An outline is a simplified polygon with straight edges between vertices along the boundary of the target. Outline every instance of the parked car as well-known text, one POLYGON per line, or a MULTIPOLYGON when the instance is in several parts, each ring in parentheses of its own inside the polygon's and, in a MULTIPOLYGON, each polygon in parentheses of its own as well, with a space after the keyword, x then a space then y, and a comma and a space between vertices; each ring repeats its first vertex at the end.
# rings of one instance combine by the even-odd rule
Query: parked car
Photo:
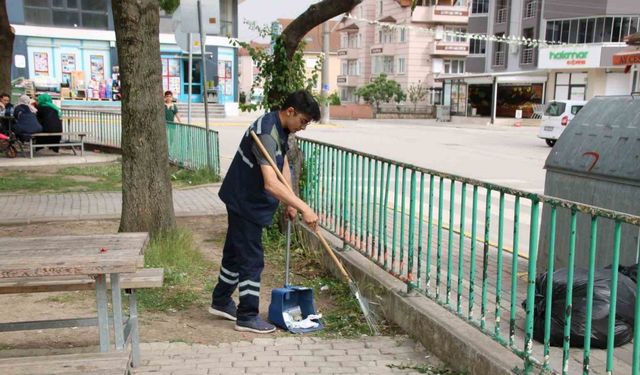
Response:
POLYGON ((562 100, 556 100, 549 103, 546 108, 542 119, 542 123, 539 129, 538 137, 545 140, 546 144, 550 147, 553 147, 565 128, 586 103, 586 101, 562 100))

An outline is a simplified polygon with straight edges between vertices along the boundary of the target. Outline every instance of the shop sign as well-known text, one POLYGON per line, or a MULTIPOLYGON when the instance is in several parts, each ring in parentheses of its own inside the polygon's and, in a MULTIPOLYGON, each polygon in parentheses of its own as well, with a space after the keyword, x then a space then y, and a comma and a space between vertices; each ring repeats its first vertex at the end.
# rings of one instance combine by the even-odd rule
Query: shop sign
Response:
POLYGON ((373 48, 370 50, 370 54, 379 54, 383 52, 383 48, 379 47, 377 48, 373 48))
POLYGON ((347 55, 347 51, 345 50, 338 50, 337 55, 340 56, 347 55))
POLYGON ((624 51, 613 55, 613 65, 627 65, 640 64, 640 50, 633 51, 624 51))
POLYGON ((434 15, 447 16, 458 16, 465 17, 469 16, 469 12, 467 11, 447 10, 439 9, 434 10, 434 15))
POLYGON ((338 76, 337 79, 337 83, 346 83, 347 81, 347 80, 346 76, 338 76))
POLYGON ((597 67, 600 65, 600 61, 601 47, 597 46, 598 47, 567 48, 555 47, 541 48, 539 66, 541 68, 574 68, 597 67))
POLYGON ((468 50, 468 46, 452 45, 447 45, 437 44, 436 46, 436 50, 439 51, 456 51, 465 52, 468 50))

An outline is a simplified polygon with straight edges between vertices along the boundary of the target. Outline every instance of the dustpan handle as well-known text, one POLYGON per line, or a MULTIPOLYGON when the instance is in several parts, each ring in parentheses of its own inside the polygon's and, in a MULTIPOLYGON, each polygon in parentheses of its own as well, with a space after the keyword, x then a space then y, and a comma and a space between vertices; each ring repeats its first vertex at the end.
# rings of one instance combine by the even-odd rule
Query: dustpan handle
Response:
POLYGON ((291 236, 291 219, 287 218, 286 220, 287 222, 286 243, 286 248, 285 269, 285 281, 284 286, 287 287, 289 286, 289 268, 290 258, 291 236))

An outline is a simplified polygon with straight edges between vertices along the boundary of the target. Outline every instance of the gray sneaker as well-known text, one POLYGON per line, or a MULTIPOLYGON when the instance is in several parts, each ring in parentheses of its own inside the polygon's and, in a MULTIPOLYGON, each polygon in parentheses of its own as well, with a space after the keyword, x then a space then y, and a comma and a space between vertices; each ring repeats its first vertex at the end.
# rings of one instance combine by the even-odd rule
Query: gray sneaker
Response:
POLYGON ((219 306, 212 304, 209 308, 209 313, 213 315, 227 319, 232 321, 236 321, 236 317, 237 309, 235 303, 232 301, 225 306, 219 306))
POLYGON ((243 332, 250 332, 262 334, 267 333, 271 333, 277 330, 275 326, 265 321, 261 317, 256 317, 249 320, 236 320, 235 330, 243 332))

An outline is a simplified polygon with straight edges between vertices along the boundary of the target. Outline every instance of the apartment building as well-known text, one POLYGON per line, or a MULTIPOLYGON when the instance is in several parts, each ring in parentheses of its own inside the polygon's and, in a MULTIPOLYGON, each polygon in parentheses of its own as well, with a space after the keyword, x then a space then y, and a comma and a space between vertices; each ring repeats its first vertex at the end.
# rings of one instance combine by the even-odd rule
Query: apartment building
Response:
MULTIPOLYGON (((61 85, 69 84, 73 76, 84 87, 103 85, 114 78, 118 65, 112 8, 109 0, 82 1, 78 0, 12 0, 6 3, 9 20, 16 33, 14 45, 14 60, 12 66, 12 78, 25 77, 35 81, 37 87, 57 92, 61 85)), ((237 50, 229 45, 227 35, 237 36, 238 0, 220 0, 220 12, 221 30, 220 35, 209 35, 206 40, 207 66, 207 78, 201 74, 201 62, 199 50, 194 52, 195 57, 192 71, 194 80, 192 100, 202 101, 205 82, 213 82, 218 87, 221 101, 228 102, 237 102, 237 50)), ((177 44, 173 32, 171 16, 161 13, 160 34, 163 85, 165 90, 171 90, 180 101, 187 101, 188 85, 188 55, 177 44)))
POLYGON ((625 49, 624 37, 638 31, 638 17, 640 9, 636 0, 472 0, 468 27, 468 33, 500 37, 510 37, 537 39, 548 41, 550 45, 539 48, 523 43, 511 43, 470 40, 470 50, 465 63, 466 71, 463 76, 444 76, 444 103, 450 105, 453 114, 470 116, 513 117, 518 109, 523 110, 523 117, 531 116, 534 105, 557 99, 587 100, 597 95, 609 95, 628 94, 637 80, 637 71, 631 76, 624 73, 624 67, 613 65, 613 55, 625 49))
POLYGON ((340 59, 340 75, 336 78, 341 98, 344 102, 356 101, 355 94, 357 88, 366 84, 374 77, 383 73, 400 84, 405 91, 412 84, 422 83, 430 90, 426 103, 432 104, 441 102, 442 83, 436 81, 436 77, 441 74, 465 73, 465 59, 469 51, 469 44, 466 38, 455 36, 454 32, 466 32, 471 3, 467 0, 420 0, 412 15, 410 0, 365 0, 350 12, 356 19, 344 18, 335 29, 341 33, 341 44, 337 54, 340 59), (371 23, 363 20, 377 21, 380 23, 371 23))

